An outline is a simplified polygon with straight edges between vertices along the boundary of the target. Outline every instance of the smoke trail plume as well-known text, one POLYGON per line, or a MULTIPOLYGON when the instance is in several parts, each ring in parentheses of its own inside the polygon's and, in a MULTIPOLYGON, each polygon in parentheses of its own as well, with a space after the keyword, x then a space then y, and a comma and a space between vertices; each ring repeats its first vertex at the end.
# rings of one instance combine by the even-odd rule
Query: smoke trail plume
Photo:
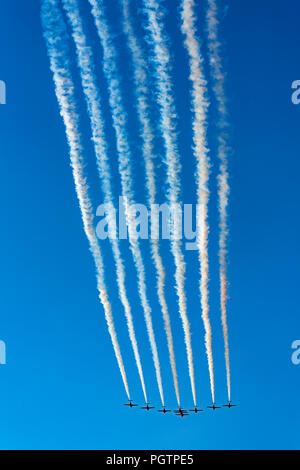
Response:
POLYGON ((104 309, 105 316, 113 346, 127 395, 130 400, 130 396, 126 374, 115 329, 112 312, 105 284, 103 261, 102 256, 93 225, 93 213, 84 171, 84 164, 83 151, 79 129, 79 118, 76 108, 73 83, 69 60, 68 39, 65 24, 58 6, 58 0, 43 0, 41 16, 48 53, 55 86, 55 90, 61 114, 66 130, 66 134, 70 150, 70 157, 76 192, 78 199, 85 233, 88 239, 90 247, 96 267, 97 285, 100 299, 104 309))
MULTIPOLYGON (((104 124, 102 116, 101 101, 96 79, 94 72, 94 66, 91 49, 88 45, 81 18, 78 4, 78 0, 63 0, 63 4, 72 28, 72 34, 76 48, 78 62, 85 98, 87 102, 88 114, 90 119, 97 164, 103 192, 104 196, 104 200, 108 207, 113 207, 114 200, 113 196, 109 163, 108 158, 107 146, 104 129, 104 124)), ((148 401, 146 391, 141 361, 136 338, 131 308, 127 295, 125 284, 125 271, 123 261, 120 250, 118 238, 110 238, 116 268, 117 280, 119 294, 125 313, 130 338, 144 395, 146 403, 148 401)), ((113 209, 107 216, 114 216, 113 209)))
POLYGON ((162 403, 164 404, 164 399, 159 359, 152 321, 151 310, 147 296, 144 264, 138 240, 133 236, 133 215, 129 208, 134 202, 132 183, 131 164, 131 154, 128 141, 127 132, 127 124, 126 113, 123 104, 120 89, 121 89, 119 77, 116 64, 117 59, 115 48, 111 40, 102 0, 89 0, 92 8, 92 12, 100 41, 103 49, 104 64, 103 68, 108 85, 110 107, 112 112, 113 124, 115 130, 117 141, 117 146, 119 157, 119 170, 121 178, 122 193, 125 199, 125 209, 129 233, 129 238, 130 246, 137 272, 139 293, 145 317, 146 325, 154 362, 155 369, 158 386, 162 403))
MULTIPOLYGON (((168 40, 161 21, 161 12, 160 3, 156 0, 144 0, 144 9, 148 23, 147 28, 149 32, 149 41, 153 48, 153 55, 152 60, 154 65, 157 90, 157 97, 160 109, 160 128, 164 139, 166 151, 167 174, 168 190, 167 196, 170 206, 175 206, 179 203, 180 185, 180 180, 179 173, 181 168, 179 159, 177 143, 176 124, 175 119, 176 113, 172 91, 172 84, 169 72, 170 68, 170 56, 168 48, 168 40)), ((188 363, 190 379, 194 403, 196 406, 196 396, 194 372, 193 357, 191 342, 190 326, 187 314, 185 290, 184 282, 186 268, 180 240, 176 239, 176 233, 172 233, 171 249, 175 263, 175 283, 179 306, 179 310, 183 326, 188 363)))
POLYGON ((214 84, 214 90, 218 109, 219 117, 218 155, 220 162, 218 181, 219 213, 219 225, 220 229, 219 244, 220 281, 221 315, 224 339, 225 357, 228 395, 228 400, 231 400, 231 387, 230 372, 229 349, 228 335, 227 314, 228 287, 227 274, 227 250, 228 228, 228 212, 229 190, 228 157, 229 149, 227 132, 228 123, 225 90, 224 87, 224 75, 222 65, 220 50, 220 43, 218 39, 218 27, 219 25, 217 4, 215 0, 208 0, 207 18, 208 40, 209 59, 212 77, 214 84))
MULTIPOLYGON (((149 101, 149 87, 147 81, 147 64, 144 58, 142 50, 135 35, 130 17, 129 4, 128 0, 121 0, 123 19, 123 28, 127 37, 128 45, 133 61, 136 104, 138 116, 141 128, 141 135, 143 143, 142 148, 146 172, 146 183, 148 207, 151 207, 156 201, 156 188, 154 162, 153 163, 154 148, 153 144, 154 134, 149 114, 150 110, 149 101)), ((165 296, 165 270, 159 248, 159 241, 151 239, 151 254, 156 269, 157 283, 157 290, 159 302, 162 312, 166 332, 169 355, 176 397, 180 407, 180 400, 176 364, 171 326, 170 317, 165 296)))
POLYGON ((205 331, 205 342, 208 361, 212 400, 215 401, 215 393, 211 330, 209 315, 209 295, 208 286, 209 276, 208 243, 209 225, 208 220, 209 184, 209 164, 208 149, 206 143, 207 111, 208 105, 206 81, 204 77, 203 62, 201 55, 199 42, 196 36, 195 18, 194 13, 195 4, 194 0, 183 0, 181 11, 181 27, 184 38, 184 44, 188 54, 190 71, 190 78, 192 85, 191 93, 192 97, 193 129, 194 155, 197 163, 196 172, 197 194, 198 204, 201 209, 198 229, 201 234, 198 238, 198 244, 200 267, 200 290, 202 313, 205 331))

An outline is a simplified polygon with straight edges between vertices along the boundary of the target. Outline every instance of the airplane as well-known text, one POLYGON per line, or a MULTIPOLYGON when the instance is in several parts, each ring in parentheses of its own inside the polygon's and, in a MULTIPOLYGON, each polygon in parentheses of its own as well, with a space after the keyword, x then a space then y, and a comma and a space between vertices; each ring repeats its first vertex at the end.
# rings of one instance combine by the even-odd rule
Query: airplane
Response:
POLYGON ((135 404, 133 404, 132 401, 134 400, 129 400, 129 403, 128 404, 124 404, 124 406, 129 406, 131 408, 139 405, 135 404))
POLYGON ((238 405, 231 404, 231 401, 228 401, 228 404, 224 405, 221 405, 224 407, 228 407, 229 408, 237 406, 238 405))
POLYGON ((163 413, 164 413, 164 414, 168 412, 170 412, 172 411, 165 408, 167 407, 163 406, 163 409, 157 411, 163 413))
POLYGON ((178 416, 183 417, 188 415, 189 413, 181 407, 179 406, 178 410, 174 410, 175 415, 178 416))
POLYGON ((197 407, 196 405, 194 409, 191 409, 188 411, 196 413, 204 411, 204 410, 197 408, 197 407))
POLYGON ((146 406, 140 408, 143 409, 144 409, 148 411, 151 409, 156 408, 152 406, 153 407, 149 406, 149 403, 146 403, 146 406))
POLYGON ((222 407, 217 406, 216 407, 214 402, 212 405, 213 406, 208 406, 206 407, 211 409, 214 410, 221 408, 222 407))

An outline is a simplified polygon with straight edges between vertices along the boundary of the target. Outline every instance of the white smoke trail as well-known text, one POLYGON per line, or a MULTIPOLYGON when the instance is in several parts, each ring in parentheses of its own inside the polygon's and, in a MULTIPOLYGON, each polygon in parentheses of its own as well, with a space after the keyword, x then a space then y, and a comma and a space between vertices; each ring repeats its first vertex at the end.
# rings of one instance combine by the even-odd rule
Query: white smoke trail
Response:
MULTIPOLYGON (((145 163, 146 175, 147 203, 148 201, 148 208, 155 204, 157 195, 156 191, 155 172, 153 159, 154 151, 153 141, 154 137, 153 129, 149 115, 149 86, 147 82, 147 64, 144 58, 142 50, 138 42, 134 32, 130 17, 129 4, 129 0, 121 0, 123 19, 123 28, 127 37, 129 49, 133 60, 134 70, 135 96, 138 116, 141 128, 141 135, 143 143, 142 150, 145 163)), ((165 296, 165 270, 159 248, 159 241, 151 239, 151 254, 156 269, 158 298, 162 312, 166 332, 169 355, 176 397, 180 407, 180 400, 176 364, 171 326, 170 317, 165 296)))
POLYGON ((66 134, 70 150, 70 157, 76 192, 78 199, 85 233, 88 239, 91 251, 96 265, 97 283, 100 299, 104 309, 105 316, 113 346, 127 395, 130 400, 130 396, 126 374, 115 329, 112 312, 105 284, 103 261, 102 256, 93 225, 93 214, 91 201, 89 197, 84 168, 83 148, 82 147, 79 129, 79 118, 76 108, 74 92, 74 86, 68 57, 69 53, 67 45, 68 39, 62 15, 59 9, 57 0, 43 0, 41 16, 48 53, 55 86, 55 90, 61 114, 66 130, 66 134))
MULTIPOLYGON (((157 90, 158 90, 157 97, 160 108, 160 127, 165 142, 166 154, 168 190, 168 201, 171 206, 177 206, 180 192, 180 181, 179 174, 181 166, 178 153, 176 127, 175 118, 176 114, 172 90, 172 85, 169 72, 170 66, 170 56, 168 48, 168 40, 161 21, 160 3, 156 0, 144 0, 144 10, 148 20, 147 28, 149 32, 150 38, 154 53, 152 59, 154 65, 157 90)), ((171 243, 171 250, 174 257, 175 265, 175 282, 179 305, 179 310, 183 326, 185 339, 190 379, 194 403, 196 406, 196 396, 192 348, 190 326, 187 314, 185 290, 184 284, 186 267, 181 247, 181 241, 177 239, 173 235, 171 243)))
POLYGON ((126 215, 129 232, 129 236, 130 246, 137 271, 139 293, 145 317, 146 325, 153 357, 157 381, 162 403, 164 406, 164 398, 159 359, 152 321, 151 310, 147 296, 144 265, 138 240, 133 235, 133 215, 129 208, 134 202, 132 183, 131 166, 131 155, 127 135, 127 126, 126 113, 122 102, 121 89, 116 63, 117 59, 116 52, 111 40, 102 0, 89 0, 91 5, 95 23, 103 50, 104 63, 103 67, 104 73, 108 83, 109 99, 112 115, 114 128, 116 133, 118 154, 119 154, 119 170, 121 178, 122 193, 126 202, 126 215))
MULTIPOLYGON (((106 138, 105 137, 101 106, 101 100, 94 72, 94 66, 91 48, 88 46, 81 18, 78 4, 78 0, 63 0, 63 4, 72 28, 72 34, 76 48, 78 63, 84 92, 87 103, 89 117, 91 122, 92 133, 98 169, 104 195, 104 200, 107 205, 113 207, 114 201, 111 182, 110 169, 108 158, 106 138)), ((145 402, 148 402, 147 397, 142 367, 138 346, 136 338, 131 308, 127 295, 125 284, 125 272, 120 250, 118 238, 110 238, 116 268, 117 280, 119 294, 125 313, 130 338, 144 395, 145 402)), ((113 211, 106 216, 113 215, 113 211)))
POLYGON ((197 163, 196 176, 198 205, 201 208, 199 224, 199 228, 200 236, 198 240, 198 244, 200 267, 200 290, 202 313, 205 331, 205 342, 208 361, 212 400, 215 401, 215 391, 213 361, 211 325, 209 318, 209 295, 208 286, 209 276, 208 243, 209 225, 208 220, 209 184, 209 160, 206 136, 207 118, 207 109, 209 105, 207 97, 207 88, 204 73, 199 41, 196 36, 195 18, 194 13, 195 4, 194 0, 183 0, 181 8, 181 28, 184 39, 184 44, 188 53, 190 72, 190 79, 192 84, 192 88, 191 92, 192 98, 194 155, 197 163))
POLYGON ((209 60, 214 86, 214 90, 218 109, 219 117, 218 155, 220 162, 220 166, 218 178, 219 218, 219 225, 220 229, 219 244, 220 282, 221 310, 221 316, 224 340, 226 372, 228 395, 229 402, 231 398, 231 385, 230 372, 229 349, 227 317, 228 284, 227 277, 227 250, 228 228, 229 178, 228 169, 228 156, 229 150, 227 132, 228 124, 226 100, 224 85, 224 75, 221 58, 220 49, 220 43, 218 39, 218 27, 219 25, 217 4, 215 0, 208 0, 207 19, 209 60))

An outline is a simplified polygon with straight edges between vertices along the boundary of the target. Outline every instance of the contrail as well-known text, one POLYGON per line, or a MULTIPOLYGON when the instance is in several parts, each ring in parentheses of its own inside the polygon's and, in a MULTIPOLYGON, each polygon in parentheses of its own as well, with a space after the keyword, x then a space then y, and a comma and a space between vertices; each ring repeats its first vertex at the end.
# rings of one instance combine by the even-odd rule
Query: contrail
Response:
MULTIPOLYGON (((76 49, 77 57, 85 98, 87 102, 88 114, 91 122, 92 134, 95 149, 96 159, 104 196, 104 200, 108 207, 113 207, 114 199, 112 189, 110 170, 101 106, 101 100, 94 71, 94 64, 92 56, 92 50, 88 45, 81 18, 78 4, 78 0, 63 0, 63 4, 72 28, 72 34, 76 49)), ((148 403, 141 361, 137 343, 131 308, 127 295, 125 284, 125 272, 118 239, 110 237, 116 269, 119 294, 125 313, 130 338, 144 395, 145 401, 148 403)), ((109 212, 108 218, 112 212, 109 212)))
MULTIPOLYGON (((142 150, 145 163, 146 175, 146 183, 148 207, 152 207, 155 203, 157 194, 156 190, 155 173, 153 158, 154 152, 154 147, 153 143, 154 137, 153 129, 149 115, 150 110, 149 101, 149 86, 147 82, 147 64, 144 58, 142 50, 135 35, 130 17, 129 4, 129 0, 121 0, 123 19, 123 28, 128 40, 128 45, 133 61, 136 104, 138 116, 141 128, 141 135, 143 143, 142 150)), ((162 312, 166 332, 169 355, 176 397, 180 407, 180 400, 176 364, 171 326, 170 317, 165 296, 165 270, 160 253, 158 240, 151 239, 151 254, 156 269, 158 298, 162 312)))
POLYGON ((164 406, 164 398, 159 359, 152 321, 151 310, 147 296, 144 264, 138 241, 133 234, 133 215, 130 210, 130 206, 134 203, 131 168, 131 154, 127 136, 127 124, 126 113, 123 104, 120 90, 121 86, 116 64, 117 59, 116 52, 111 40, 105 15, 103 1, 101 0, 89 0, 94 18, 99 37, 103 50, 104 63, 103 68, 106 79, 108 83, 109 100, 117 142, 117 146, 119 157, 119 170, 121 178, 122 193, 125 199, 125 208, 126 216, 129 232, 129 238, 130 246, 137 271, 139 294, 144 312, 147 330, 153 357, 158 386, 162 403, 164 406))
POLYGON ((85 233, 88 239, 90 247, 96 267, 97 285, 100 300, 103 306, 107 325, 127 395, 130 400, 130 396, 126 374, 116 333, 112 314, 111 305, 109 301, 104 278, 104 269, 102 256, 93 225, 93 212, 84 170, 84 160, 79 127, 79 117, 76 108, 76 103, 69 59, 68 38, 64 21, 58 6, 58 0, 43 0, 41 14, 41 16, 48 53, 50 61, 50 67, 53 74, 55 89, 61 115, 63 119, 70 151, 70 158, 76 192, 78 199, 85 233))
MULTIPOLYGON (((168 48, 168 39, 163 27, 161 20, 161 12, 160 3, 156 0, 144 0, 144 8, 148 21, 147 30, 149 31, 150 39, 154 52, 152 59, 154 65, 157 90, 157 97, 160 109, 160 127, 165 142, 166 154, 168 190, 167 198, 170 206, 178 206, 180 190, 180 181, 179 174, 181 166, 179 159, 177 143, 176 122, 176 113, 172 91, 172 84, 169 71, 170 67, 170 56, 168 48)), ((190 326, 187 314, 185 290, 184 284, 186 267, 181 247, 181 241, 176 238, 175 233, 172 234, 171 249, 175 263, 175 280, 176 288, 179 304, 179 310, 183 326, 185 339, 190 379, 194 403, 196 406, 196 396, 192 348, 190 326)))
POLYGON ((207 109, 209 105, 207 97, 207 88, 204 76, 203 64, 203 60, 201 56, 200 45, 196 35, 196 19, 194 13, 195 4, 194 0, 183 0, 181 11, 181 28, 184 39, 184 44, 188 54, 190 71, 190 79, 192 84, 192 88, 191 92, 192 98, 194 155, 197 163, 196 177, 198 206, 200 209, 198 216, 200 217, 198 227, 200 234, 198 238, 198 244, 200 267, 200 290, 202 313, 205 331, 205 342, 208 361, 212 400, 215 401, 215 392, 211 326, 209 318, 209 295, 208 286, 209 276, 208 243, 209 226, 208 219, 209 187, 209 161, 206 134, 207 120, 207 109))
POLYGON ((220 229, 219 244, 220 282, 221 313, 224 341, 228 397, 229 402, 231 398, 231 386, 228 336, 227 313, 228 288, 227 273, 227 250, 228 228, 228 215, 229 187, 228 160, 227 156, 229 151, 227 130, 228 124, 226 101, 224 86, 224 76, 220 52, 220 43, 218 39, 218 25, 219 25, 217 4, 215 0, 208 0, 207 19, 209 61, 214 85, 214 89, 218 110, 219 118, 218 155, 220 162, 218 181, 219 213, 219 225, 220 229))

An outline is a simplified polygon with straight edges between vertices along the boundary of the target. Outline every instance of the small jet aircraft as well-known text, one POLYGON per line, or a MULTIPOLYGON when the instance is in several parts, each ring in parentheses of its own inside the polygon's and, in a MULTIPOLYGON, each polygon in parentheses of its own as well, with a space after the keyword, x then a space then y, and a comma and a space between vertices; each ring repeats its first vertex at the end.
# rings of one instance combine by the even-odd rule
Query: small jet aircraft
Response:
POLYGON ((207 408, 209 408, 213 410, 215 410, 221 408, 221 407, 215 405, 215 403, 213 403, 212 406, 207 406, 207 408))
POLYGON ((228 407, 229 408, 237 406, 238 405, 232 404, 231 405, 231 401, 228 401, 228 404, 224 405, 221 406, 226 407, 228 407))
POLYGON ((133 404, 132 401, 134 400, 129 400, 129 403, 128 404, 124 404, 124 406, 129 406, 131 408, 139 405, 135 404, 133 404))
POLYGON ((167 407, 163 406, 164 407, 160 410, 157 411, 163 413, 164 413, 164 414, 168 412, 170 412, 172 411, 165 408, 167 407))
POLYGON ((183 417, 189 415, 189 413, 181 407, 179 406, 180 407, 176 410, 174 410, 175 415, 178 416, 183 417))
POLYGON ((153 407, 149 406, 149 403, 146 403, 146 406, 140 408, 143 409, 144 409, 148 411, 151 409, 156 408, 152 406, 153 407))
POLYGON ((194 409, 191 409, 188 411, 196 413, 204 411, 204 410, 197 408, 197 407, 196 405, 194 409))

